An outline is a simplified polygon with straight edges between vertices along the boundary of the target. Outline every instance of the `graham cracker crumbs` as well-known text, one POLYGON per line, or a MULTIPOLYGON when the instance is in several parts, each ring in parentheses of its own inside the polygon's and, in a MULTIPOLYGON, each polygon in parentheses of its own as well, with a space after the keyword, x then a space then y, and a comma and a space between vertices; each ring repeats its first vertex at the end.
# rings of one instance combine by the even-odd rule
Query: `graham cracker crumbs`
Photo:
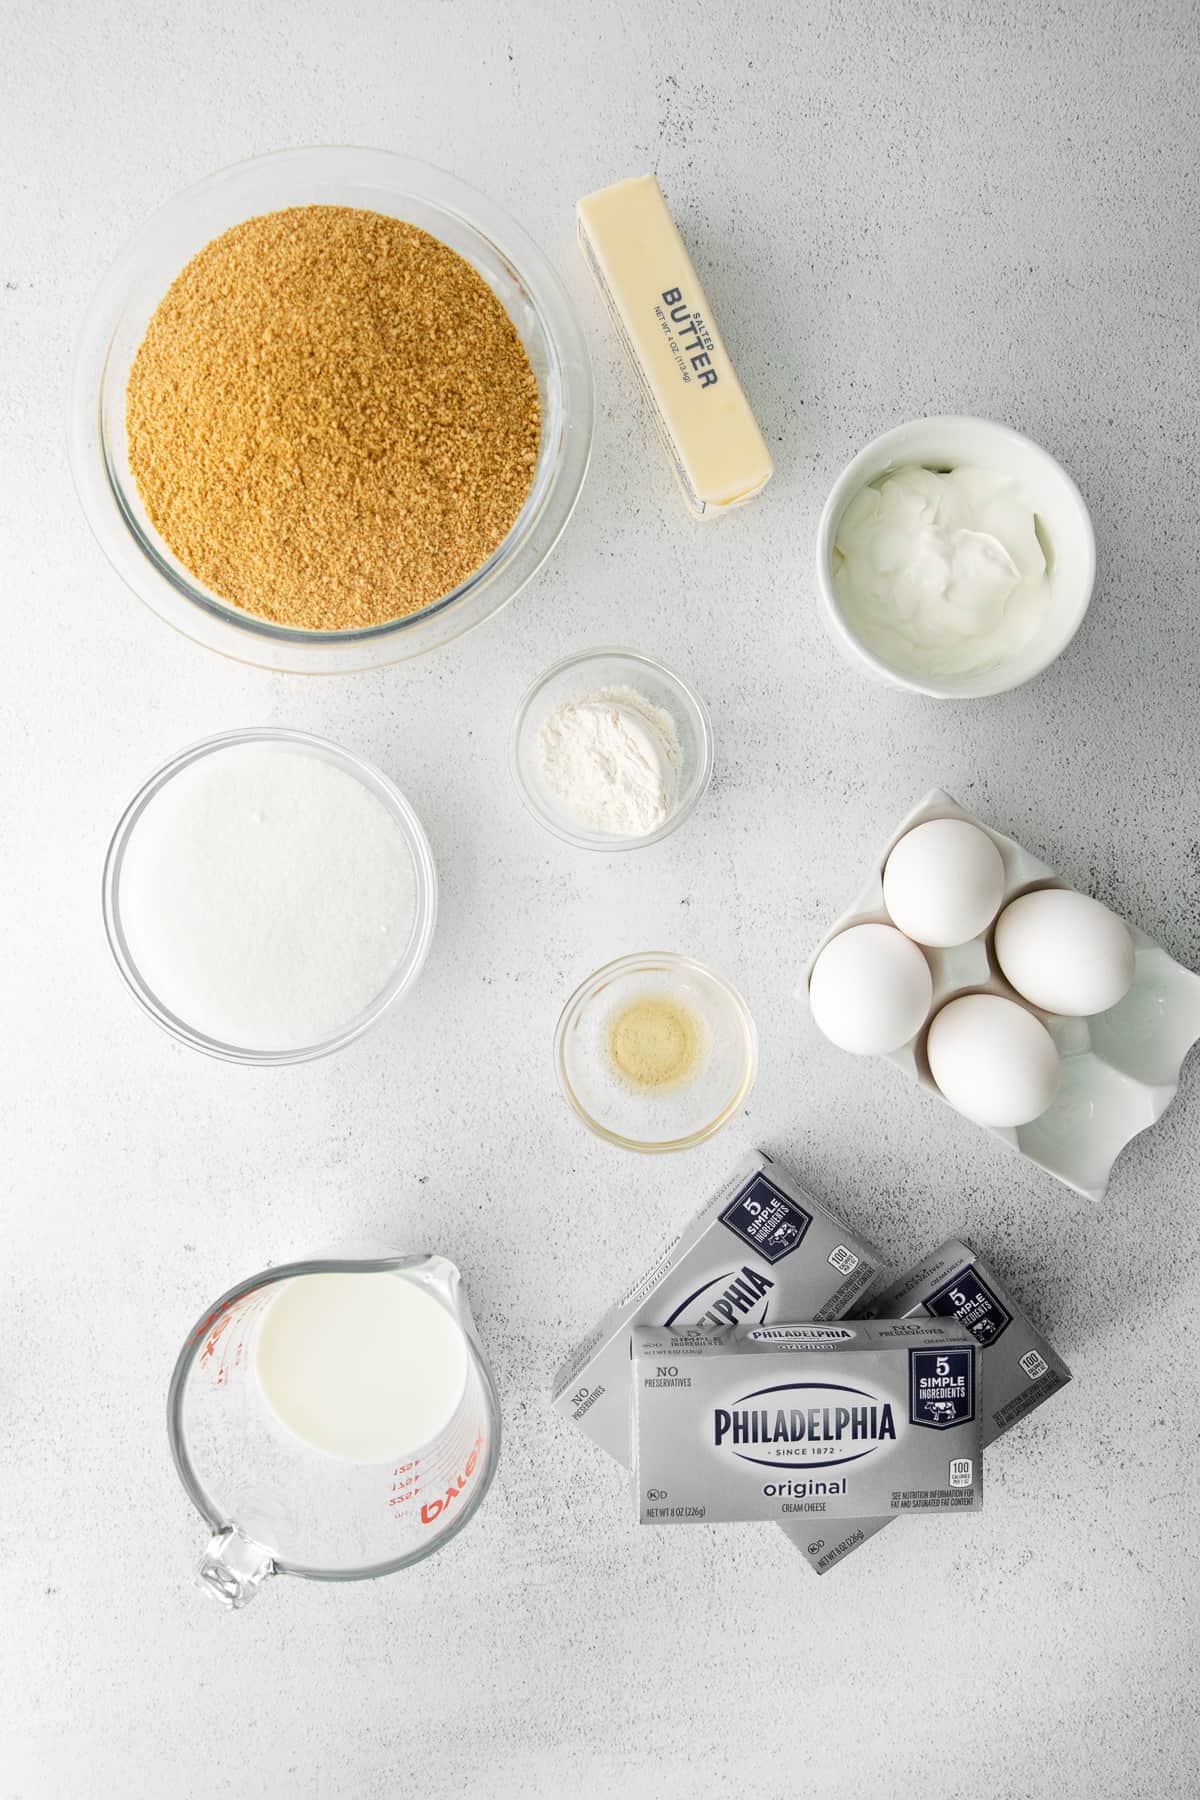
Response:
POLYGON ((312 205, 255 217, 218 236, 185 266, 155 310, 130 371, 125 399, 129 463, 149 519, 174 555, 199 582, 229 604, 283 626, 338 632, 375 625, 418 611, 447 594, 489 558, 511 529, 530 488, 539 446, 540 408, 536 377, 509 315, 487 284, 463 258, 431 235, 395 218, 356 208, 312 205))

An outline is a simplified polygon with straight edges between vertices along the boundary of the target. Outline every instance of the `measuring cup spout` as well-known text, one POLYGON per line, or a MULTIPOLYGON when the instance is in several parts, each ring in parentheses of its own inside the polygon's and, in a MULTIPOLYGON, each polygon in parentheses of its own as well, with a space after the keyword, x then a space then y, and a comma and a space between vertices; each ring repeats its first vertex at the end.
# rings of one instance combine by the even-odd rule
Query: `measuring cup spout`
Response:
POLYGON ((212 1538, 198 1567, 196 1578, 200 1586, 221 1604, 232 1610, 240 1609, 252 1600, 265 1578, 275 1572, 275 1565, 269 1552, 234 1526, 228 1526, 212 1538))

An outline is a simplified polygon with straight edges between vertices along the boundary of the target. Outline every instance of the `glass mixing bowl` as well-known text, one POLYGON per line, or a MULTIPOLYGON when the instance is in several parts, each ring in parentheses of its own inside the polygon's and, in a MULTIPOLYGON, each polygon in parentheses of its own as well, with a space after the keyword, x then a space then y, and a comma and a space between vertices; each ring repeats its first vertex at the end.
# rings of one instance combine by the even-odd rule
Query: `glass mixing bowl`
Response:
POLYGON ((128 804, 111 838, 103 872, 102 899, 106 935, 116 965, 135 999, 163 1030, 190 1047, 224 1061, 265 1066, 278 1066, 314 1060, 345 1047, 363 1034, 413 983, 425 962, 433 936, 437 910, 437 878, 431 850, 419 818, 406 798, 378 768, 343 748, 309 733, 265 726, 224 733, 187 748, 153 774, 128 804), (415 902, 409 938, 382 989, 361 1012, 323 1040, 279 1049, 252 1048, 212 1037, 168 1008, 144 973, 129 942, 123 910, 122 882, 129 846, 149 805, 175 777, 199 761, 245 744, 271 744, 326 761, 350 775, 381 802, 399 830, 412 862, 415 902))
POLYGON ((87 519, 111 564, 139 597, 184 635, 238 660, 282 671, 334 673, 378 666, 437 648, 478 624, 511 600, 544 561, 567 523, 585 477, 592 437, 593 397, 588 353, 564 289, 537 246, 503 210, 448 173, 389 152, 347 146, 287 150, 234 165, 189 188, 152 215, 114 263, 91 305, 76 351, 69 404, 68 447, 74 481, 87 519), (130 367, 151 316, 176 275, 214 236, 255 215, 309 203, 372 209, 410 222, 445 242, 474 267, 501 301, 518 332, 538 381, 542 413, 541 441, 530 492, 511 531, 489 559, 454 590, 417 613, 362 630, 321 632, 279 626, 232 607, 198 583, 172 554, 148 519, 129 467, 125 429, 125 390, 130 367))

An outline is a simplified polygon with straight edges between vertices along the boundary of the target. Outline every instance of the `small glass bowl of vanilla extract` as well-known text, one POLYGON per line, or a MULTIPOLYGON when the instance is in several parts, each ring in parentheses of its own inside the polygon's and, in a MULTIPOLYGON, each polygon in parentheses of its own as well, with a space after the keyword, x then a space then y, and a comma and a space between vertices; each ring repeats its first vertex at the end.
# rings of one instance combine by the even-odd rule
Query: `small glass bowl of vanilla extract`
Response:
POLYGON ((555 1040, 555 1066, 564 1097, 589 1130, 623 1148, 646 1154, 688 1149, 715 1135, 738 1111, 752 1088, 757 1070, 757 1033, 745 1000, 725 979, 692 958, 672 952, 648 952, 619 958, 598 970, 575 990, 560 1015, 555 1040))

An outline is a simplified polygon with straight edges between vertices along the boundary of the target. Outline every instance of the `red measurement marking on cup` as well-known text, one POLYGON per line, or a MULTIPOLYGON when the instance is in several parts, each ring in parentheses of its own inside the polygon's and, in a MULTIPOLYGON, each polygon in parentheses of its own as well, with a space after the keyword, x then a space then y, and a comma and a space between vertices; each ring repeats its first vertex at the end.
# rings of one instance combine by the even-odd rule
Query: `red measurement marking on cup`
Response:
POLYGON ((418 1474, 421 1462, 421 1458, 415 1458, 394 1466, 392 1473, 391 1492, 387 1503, 390 1509, 408 1505, 421 1490, 419 1485, 418 1474))
POLYGON ((234 1344, 225 1346, 226 1354, 213 1372, 216 1386, 227 1385, 230 1374, 241 1369, 246 1359, 248 1340, 245 1326, 269 1300, 267 1290, 260 1290, 237 1304, 228 1302, 213 1312, 193 1336, 193 1342, 205 1336, 205 1342, 198 1359, 201 1366, 211 1362, 230 1327, 236 1323, 239 1328, 239 1334, 234 1344))
MULTIPOLYGON (((217 1346, 232 1321, 231 1316, 227 1314, 221 1318, 209 1335, 200 1356, 201 1363, 214 1356, 217 1346)), ((213 1319, 218 1316, 212 1315, 213 1319)))
MULTIPOLYGON (((191 1342, 195 1343, 205 1336, 211 1326, 228 1311, 232 1303, 227 1301, 224 1306, 213 1311, 206 1317, 194 1331, 191 1342)), ((211 1345, 201 1354, 206 1355, 210 1353, 211 1345)))

